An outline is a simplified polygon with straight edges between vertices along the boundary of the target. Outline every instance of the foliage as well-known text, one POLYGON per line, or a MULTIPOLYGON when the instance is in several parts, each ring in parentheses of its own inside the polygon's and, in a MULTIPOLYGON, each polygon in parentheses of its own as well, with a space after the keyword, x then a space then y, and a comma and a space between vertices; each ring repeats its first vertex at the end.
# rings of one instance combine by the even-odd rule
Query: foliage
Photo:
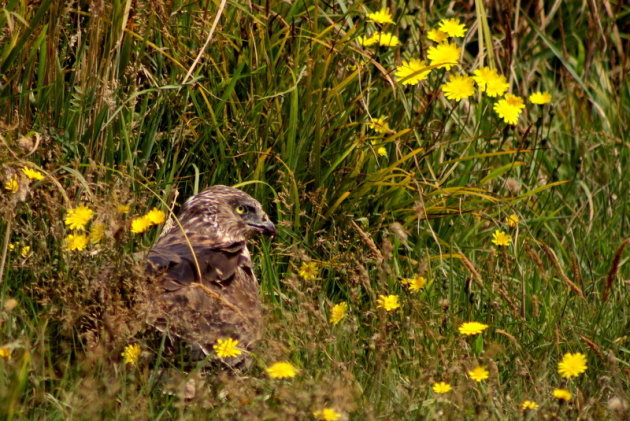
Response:
POLYGON ((629 119, 628 35, 622 23, 630 11, 623 2, 608 2, 600 11, 590 2, 522 2, 506 11, 500 2, 399 2, 383 10, 381 2, 149 2, 145 1, 75 2, 8 0, 0 17, 0 162, 2 187, 0 261, 2 311, 0 318, 0 407, 6 417, 65 419, 97 417, 134 419, 189 418, 297 419, 334 414, 352 419, 516 418, 518 414, 590 419, 625 418, 630 410, 628 272, 629 119), (181 199, 217 183, 239 186, 259 198, 279 227, 278 237, 256 245, 256 266, 267 313, 267 331, 247 374, 195 366, 163 353, 164 338, 150 338, 130 308, 142 276, 136 252, 144 252, 157 237, 166 211, 173 215, 181 199), (565 381, 556 368, 566 353, 586 355, 588 369, 565 381), (270 379, 266 369, 279 360, 296 367, 295 378, 270 379), (482 333, 463 337, 457 327, 472 321, 490 326, 482 333), (63 220, 82 205, 90 209, 71 228, 63 220), (526 99, 537 93, 551 92, 551 104, 537 105, 526 99), (466 374, 482 366, 489 378, 475 381, 466 374), (568 389, 571 400, 553 399, 554 388, 568 389), (431 386, 444 383, 453 389, 437 395, 431 386))

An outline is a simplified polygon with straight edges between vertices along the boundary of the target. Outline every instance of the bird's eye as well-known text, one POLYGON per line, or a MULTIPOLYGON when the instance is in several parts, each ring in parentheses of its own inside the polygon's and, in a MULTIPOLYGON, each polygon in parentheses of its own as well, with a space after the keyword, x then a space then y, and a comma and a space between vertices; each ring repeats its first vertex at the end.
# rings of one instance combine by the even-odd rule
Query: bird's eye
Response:
POLYGON ((237 213, 241 215, 246 213, 246 208, 244 206, 238 205, 235 209, 237 213))

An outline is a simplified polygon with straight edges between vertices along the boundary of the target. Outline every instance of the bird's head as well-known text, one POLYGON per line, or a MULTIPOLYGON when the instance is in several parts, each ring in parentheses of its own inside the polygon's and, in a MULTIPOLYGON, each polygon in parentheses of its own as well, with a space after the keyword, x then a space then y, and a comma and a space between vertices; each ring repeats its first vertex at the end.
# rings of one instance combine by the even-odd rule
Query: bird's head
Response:
POLYGON ((215 185, 188 199, 183 206, 178 218, 186 231, 217 238, 227 239, 229 241, 239 241, 257 234, 273 235, 276 231, 275 227, 263 209, 260 203, 249 195, 237 189, 221 185, 215 185))

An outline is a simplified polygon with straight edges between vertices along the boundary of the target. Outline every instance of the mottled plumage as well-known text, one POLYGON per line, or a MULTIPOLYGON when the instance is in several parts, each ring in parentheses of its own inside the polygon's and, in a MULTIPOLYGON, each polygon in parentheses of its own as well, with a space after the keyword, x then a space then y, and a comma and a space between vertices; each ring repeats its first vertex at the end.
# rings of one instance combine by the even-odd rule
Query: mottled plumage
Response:
POLYGON ((230 337, 239 340, 239 346, 246 349, 259 339, 261 332, 261 308, 257 281, 253 271, 251 257, 247 247, 247 241, 253 234, 275 234, 275 228, 257 200, 241 191, 230 187, 217 185, 191 197, 183 206, 176 220, 162 235, 150 251, 148 257, 148 270, 151 280, 146 294, 147 322, 170 336, 182 339, 207 356, 211 354, 217 339, 230 337))

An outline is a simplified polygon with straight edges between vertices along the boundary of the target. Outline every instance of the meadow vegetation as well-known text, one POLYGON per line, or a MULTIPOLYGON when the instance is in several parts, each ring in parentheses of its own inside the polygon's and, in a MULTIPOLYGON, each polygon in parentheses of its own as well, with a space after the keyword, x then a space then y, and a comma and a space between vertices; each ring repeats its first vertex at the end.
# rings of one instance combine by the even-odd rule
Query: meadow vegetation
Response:
MULTIPOLYGON (((104 1, 6 0, 0 16, 0 410, 6 419, 357 419, 630 419, 630 206, 630 161, 629 7, 624 1, 389 1, 104 1), (266 331, 247 371, 218 370, 210 360, 192 366, 183 356, 164 355, 164 340, 145 330, 130 308, 142 276, 142 257, 185 198, 212 184, 235 185, 259 199, 278 227, 278 236, 252 244, 266 315, 266 331)), ((218 359, 230 359, 240 351, 229 338, 215 347, 218 359)))

